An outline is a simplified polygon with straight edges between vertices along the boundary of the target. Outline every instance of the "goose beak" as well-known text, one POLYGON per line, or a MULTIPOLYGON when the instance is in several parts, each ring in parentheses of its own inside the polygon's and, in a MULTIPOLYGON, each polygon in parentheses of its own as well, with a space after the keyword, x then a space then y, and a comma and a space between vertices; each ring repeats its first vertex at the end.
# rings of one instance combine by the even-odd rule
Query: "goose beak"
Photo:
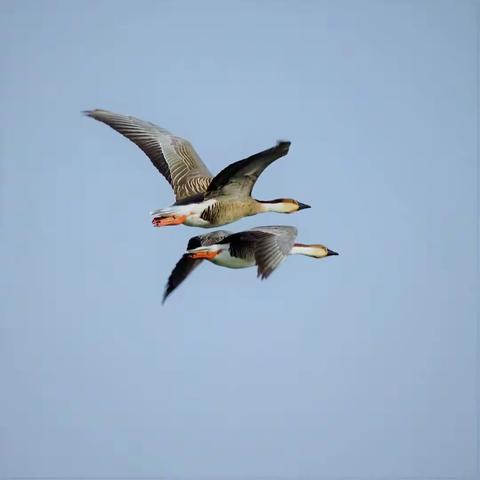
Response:
POLYGON ((327 256, 339 255, 338 253, 329 249, 327 249, 327 256))
POLYGON ((311 208, 311 206, 300 202, 298 202, 298 210, 306 209, 311 208))

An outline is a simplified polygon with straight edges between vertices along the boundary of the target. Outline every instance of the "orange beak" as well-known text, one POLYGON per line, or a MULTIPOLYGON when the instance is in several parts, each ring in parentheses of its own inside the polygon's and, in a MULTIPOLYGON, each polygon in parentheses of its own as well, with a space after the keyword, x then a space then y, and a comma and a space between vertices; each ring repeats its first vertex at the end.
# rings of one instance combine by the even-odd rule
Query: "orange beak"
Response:
POLYGON ((205 259, 210 260, 216 257, 219 253, 218 251, 201 251, 197 252, 193 252, 187 255, 191 258, 194 259, 205 259))

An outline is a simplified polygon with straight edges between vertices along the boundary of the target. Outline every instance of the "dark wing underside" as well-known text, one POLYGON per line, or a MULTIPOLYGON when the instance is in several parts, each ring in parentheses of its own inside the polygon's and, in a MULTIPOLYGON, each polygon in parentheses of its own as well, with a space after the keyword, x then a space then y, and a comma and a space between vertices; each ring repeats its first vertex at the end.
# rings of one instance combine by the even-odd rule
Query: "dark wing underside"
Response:
POLYGON ((202 263, 203 259, 193 259, 187 256, 188 255, 183 255, 174 268, 171 273, 166 284, 164 292, 163 299, 162 303, 164 303, 168 296, 187 278, 190 273, 202 263))
POLYGON ((232 257, 240 258, 249 261, 255 259, 255 252, 256 244, 263 238, 268 236, 268 234, 261 232, 247 231, 243 231, 231 235, 224 239, 221 243, 229 243, 229 252, 232 257))
MULTIPOLYGON (((186 255, 183 255, 174 268, 171 273, 166 284, 162 303, 164 303, 168 296, 189 276, 192 271, 200 265, 203 260, 201 259, 193 259, 186 255)), ((189 250, 203 246, 207 246, 216 244, 232 233, 224 230, 218 230, 205 234, 196 236, 189 239, 187 246, 187 250, 189 250)))
POLYGON ((258 267, 257 274, 261 279, 267 278, 280 264, 287 256, 294 244, 297 233, 297 228, 289 226, 267 226, 263 227, 256 227, 250 230, 231 235, 223 240, 223 243, 230 243, 230 254, 235 257, 249 260, 254 258, 258 267))
POLYGON ((206 198, 214 198, 220 196, 226 195, 238 197, 245 197, 250 196, 254 185, 258 178, 268 165, 287 154, 291 143, 287 141, 279 141, 276 146, 253 155, 245 159, 236 162, 226 167, 213 178, 207 190, 206 198))

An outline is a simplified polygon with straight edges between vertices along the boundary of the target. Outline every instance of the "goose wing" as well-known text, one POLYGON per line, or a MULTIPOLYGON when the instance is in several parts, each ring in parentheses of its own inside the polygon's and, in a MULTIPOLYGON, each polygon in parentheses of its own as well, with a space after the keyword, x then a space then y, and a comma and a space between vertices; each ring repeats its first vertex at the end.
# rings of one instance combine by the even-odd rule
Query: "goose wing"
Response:
MULTIPOLYGON (((203 259, 193 259, 184 254, 177 263, 169 276, 164 292, 162 303, 164 303, 167 298, 191 273, 195 269, 202 263, 203 259)), ((204 246, 214 245, 232 233, 230 232, 222 230, 216 231, 190 238, 186 249, 188 250, 204 246)))
POLYGON ((230 244, 230 254, 235 257, 244 259, 255 258, 257 266, 257 276, 263 279, 267 278, 280 264, 287 256, 292 248, 297 234, 297 228, 289 226, 267 226, 263 227, 258 227, 231 235, 222 241, 230 244))
POLYGON ((203 260, 201 259, 193 259, 189 258, 185 253, 177 263, 171 273, 169 277, 164 291, 162 303, 164 303, 169 295, 187 278, 194 269, 200 265, 203 260))
POLYGON ((268 278, 270 275, 288 255, 294 244, 297 233, 297 228, 289 226, 267 226, 265 227, 257 227, 251 231, 262 232, 260 233, 268 234, 255 244, 255 257, 257 265, 257 276, 263 279, 268 278))
POLYGON ((291 143, 287 141, 279 141, 276 146, 253 155, 245 159, 236 162, 228 166, 215 176, 208 187, 206 194, 206 198, 212 198, 225 195, 229 196, 244 197, 250 196, 253 189, 254 185, 258 178, 268 165, 287 154, 291 143))
POLYGON ((212 179, 212 175, 192 146, 187 140, 176 136, 152 123, 130 116, 123 115, 100 109, 83 112, 88 116, 106 124, 136 144, 150 159, 153 164, 172 186, 177 201, 206 191, 212 179))
POLYGON ((252 231, 262 232, 268 235, 255 244, 255 257, 257 265, 257 276, 263 279, 268 278, 270 275, 280 264, 287 257, 293 246, 297 235, 297 228, 290 226, 267 226, 263 227, 257 227, 252 231))

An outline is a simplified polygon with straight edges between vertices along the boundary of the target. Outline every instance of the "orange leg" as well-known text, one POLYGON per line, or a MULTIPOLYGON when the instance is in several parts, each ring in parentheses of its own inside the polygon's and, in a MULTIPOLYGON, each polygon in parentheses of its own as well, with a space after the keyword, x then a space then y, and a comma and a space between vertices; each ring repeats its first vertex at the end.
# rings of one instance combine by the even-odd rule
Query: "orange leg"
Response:
POLYGON ((160 217, 156 217, 152 219, 152 223, 155 227, 159 227, 172 225, 176 225, 183 224, 188 216, 184 215, 182 216, 178 216, 160 217))
POLYGON ((206 251, 202 251, 198 252, 193 252, 187 255, 191 258, 194 259, 212 259, 216 257, 219 253, 218 251, 212 251, 214 252, 206 251))

